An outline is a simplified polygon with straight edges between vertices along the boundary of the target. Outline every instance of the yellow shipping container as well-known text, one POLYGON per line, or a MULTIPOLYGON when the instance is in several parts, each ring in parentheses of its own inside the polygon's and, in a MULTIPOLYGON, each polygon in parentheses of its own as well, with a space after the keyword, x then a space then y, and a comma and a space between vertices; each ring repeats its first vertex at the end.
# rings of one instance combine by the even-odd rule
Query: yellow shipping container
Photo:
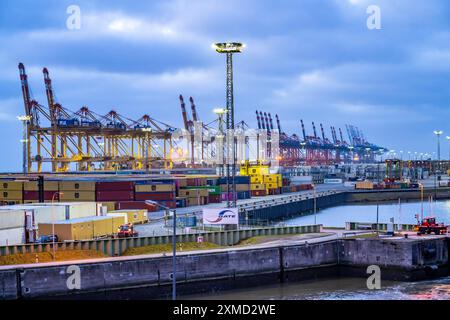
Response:
POLYGON ((70 202, 77 201, 84 201, 95 202, 96 198, 96 194, 95 191, 61 191, 63 192, 62 199, 64 201, 72 201, 70 202))
POLYGON ((274 174, 268 174, 263 176, 263 182, 266 183, 277 183, 277 176, 274 174))
POLYGON ((109 212, 108 211, 108 216, 112 216, 115 214, 121 214, 126 213, 127 215, 127 219, 128 219, 127 223, 131 223, 136 224, 145 223, 148 221, 147 214, 147 210, 141 210, 137 209, 135 210, 129 209, 125 210, 117 210, 109 212))
POLYGON ((271 189, 277 189, 278 187, 277 183, 267 183, 266 186, 268 190, 271 189))
POLYGON ((210 194, 209 193, 208 189, 204 188, 202 189, 180 189, 179 192, 179 196, 182 197, 194 198, 201 197, 206 197, 210 194))
POLYGON ((113 234, 113 219, 110 217, 107 219, 92 220, 93 228, 93 237, 96 238, 102 237, 104 236, 113 234))
POLYGON ((0 184, 0 191, 22 191, 24 182, 22 181, 2 181, 0 184))
POLYGON ((112 229, 113 227, 112 234, 113 234, 117 233, 120 226, 126 224, 125 217, 121 216, 113 216, 112 219, 112 229))
POLYGON ((277 182, 278 187, 282 187, 283 186, 282 175, 280 174, 275 174, 277 182))
POLYGON ((266 186, 265 184, 251 184, 251 191, 265 190, 266 186))
MULTIPOLYGON (((44 191, 58 191, 59 186, 57 181, 44 181, 44 191)), ((38 182, 36 181, 25 181, 24 184, 24 191, 38 191, 38 182)))
POLYGON ((252 175, 250 178, 250 182, 253 184, 259 184, 263 183, 263 176, 259 175, 252 175))
POLYGON ((21 191, 9 191, 2 190, 4 191, 0 191, 0 200, 23 200, 23 192, 21 191))
POLYGON ((269 174, 269 167, 267 166, 250 166, 248 170, 248 174, 246 175, 265 175, 269 174))
POLYGON ((107 212, 110 212, 115 210, 115 208, 116 202, 101 202, 101 206, 106 206, 107 208, 107 212))
POLYGON ((135 191, 138 192, 172 192, 176 189, 175 188, 174 184, 153 184, 151 185, 136 185, 135 187, 135 191))
POLYGON ((82 221, 72 222, 68 219, 67 221, 55 222, 54 226, 48 223, 38 225, 39 235, 49 235, 53 233, 53 229, 54 227, 54 232, 58 237, 59 241, 82 240, 88 240, 93 238, 93 225, 91 221, 82 221))
POLYGON ((356 189, 373 189, 373 183, 368 181, 364 181, 362 182, 357 182, 355 186, 356 189))
POLYGON ((192 206, 196 206, 201 205, 201 199, 199 198, 187 198, 187 205, 188 207, 192 206))
POLYGON ((94 191, 96 190, 95 186, 95 182, 91 181, 59 181, 59 190, 62 191, 94 191))
POLYGON ((250 191, 250 185, 248 184, 236 184, 236 191, 239 192, 243 192, 250 191))

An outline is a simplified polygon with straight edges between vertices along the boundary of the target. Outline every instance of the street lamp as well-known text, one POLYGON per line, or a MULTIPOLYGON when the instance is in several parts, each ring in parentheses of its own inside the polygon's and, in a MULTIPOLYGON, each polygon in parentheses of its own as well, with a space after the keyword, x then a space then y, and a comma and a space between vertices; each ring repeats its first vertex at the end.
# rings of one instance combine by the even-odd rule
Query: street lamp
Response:
POLYGON ((55 227, 54 208, 54 203, 56 195, 62 196, 65 193, 61 192, 55 192, 52 197, 51 201, 52 207, 52 240, 53 258, 54 262, 56 259, 55 240, 55 227))
POLYGON ((168 216, 170 211, 174 212, 173 213, 173 231, 172 242, 173 256, 172 261, 173 265, 172 290, 172 300, 176 300, 176 218, 177 220, 176 210, 171 210, 170 208, 160 204, 158 202, 151 200, 146 200, 145 203, 149 205, 158 206, 166 210, 166 215, 168 216))

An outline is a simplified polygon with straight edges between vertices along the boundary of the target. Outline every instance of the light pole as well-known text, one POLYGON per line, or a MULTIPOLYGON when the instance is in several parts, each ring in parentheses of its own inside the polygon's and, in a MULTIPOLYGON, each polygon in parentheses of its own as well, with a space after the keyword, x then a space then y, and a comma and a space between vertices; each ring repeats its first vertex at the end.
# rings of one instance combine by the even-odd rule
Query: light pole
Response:
POLYGON ((439 165, 438 169, 439 171, 440 153, 440 137, 443 133, 443 131, 441 130, 438 130, 434 131, 434 133, 437 137, 437 153, 438 167, 439 165))
POLYGON ((305 165, 306 163, 306 152, 305 150, 306 142, 301 142, 300 144, 302 148, 304 157, 305 160, 304 161, 305 165))
POLYGON ((223 118, 226 113, 227 113, 227 109, 223 108, 217 108, 213 109, 213 111, 218 117, 218 135, 215 137, 220 139, 219 151, 217 159, 219 164, 220 176, 224 176, 225 172, 224 171, 224 136, 225 138, 223 123, 224 123, 223 118))
POLYGON ((23 165, 22 163, 23 169, 23 174, 27 174, 30 169, 28 166, 28 145, 29 141, 28 138, 28 125, 31 119, 31 116, 18 116, 17 119, 22 122, 23 126, 22 139, 21 139, 23 151, 23 165))
POLYGON ((312 184, 313 190, 313 198, 314 196, 313 202, 313 206, 314 206, 313 210, 314 214, 314 225, 318 224, 317 223, 317 204, 316 200, 317 202, 316 191, 316 185, 314 184, 312 184))
POLYGON ((158 206, 166 210, 166 215, 168 216, 170 211, 174 212, 173 213, 173 226, 172 247, 173 254, 172 263, 173 265, 172 270, 173 268, 172 274, 173 272, 172 281, 172 300, 176 300, 176 218, 177 220, 176 210, 171 210, 170 208, 160 204, 158 202, 150 200, 146 200, 145 203, 151 205, 158 206))
POLYGON ((424 185, 421 183, 419 183, 419 186, 421 190, 421 221, 423 221, 424 206, 423 202, 424 194, 424 185))
POLYGON ((53 258, 54 262, 56 260, 56 256, 55 241, 55 227, 54 208, 54 203, 56 195, 59 195, 61 199, 61 196, 65 193, 61 192, 55 192, 52 197, 51 204, 52 202, 52 240, 53 258))
POLYGON ((351 160, 351 164, 353 164, 354 156, 353 151, 354 147, 353 146, 349 146, 348 148, 350 151, 351 160))
POLYGON ((450 162, 450 136, 446 136, 446 140, 449 142, 449 152, 448 159, 450 162))
POLYGON ((145 146, 144 150, 145 164, 145 170, 148 175, 149 173, 149 161, 148 163, 149 157, 149 143, 150 145, 149 133, 153 130, 150 128, 143 128, 141 129, 144 133, 145 131, 145 146))
POLYGON ((220 43, 212 44, 217 53, 226 54, 226 111, 227 109, 226 118, 227 140, 227 164, 226 168, 227 190, 227 207, 236 207, 236 187, 235 183, 236 167, 236 149, 234 135, 234 130, 235 126, 234 119, 234 107, 233 84, 233 64, 232 60, 233 54, 242 52, 245 46, 244 44, 235 42, 236 43, 220 43), (231 180, 232 182, 232 192, 233 200, 229 199, 230 185, 231 180), (232 162, 232 166, 230 166, 230 152, 231 150, 232 162))

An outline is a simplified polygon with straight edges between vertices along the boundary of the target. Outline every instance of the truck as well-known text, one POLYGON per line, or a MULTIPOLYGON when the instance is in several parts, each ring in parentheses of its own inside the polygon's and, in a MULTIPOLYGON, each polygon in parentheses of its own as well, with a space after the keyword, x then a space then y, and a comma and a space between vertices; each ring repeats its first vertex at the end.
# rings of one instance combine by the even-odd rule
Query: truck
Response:
POLYGON ((446 226, 442 223, 440 224, 436 223, 436 218, 432 217, 425 217, 420 223, 419 221, 416 227, 417 235, 429 234, 434 233, 435 235, 439 235, 444 234, 447 232, 447 226, 446 226))
POLYGON ((128 223, 128 224, 121 225, 118 229, 117 236, 119 238, 127 238, 136 237, 138 236, 138 232, 134 230, 134 226, 132 223, 128 223))

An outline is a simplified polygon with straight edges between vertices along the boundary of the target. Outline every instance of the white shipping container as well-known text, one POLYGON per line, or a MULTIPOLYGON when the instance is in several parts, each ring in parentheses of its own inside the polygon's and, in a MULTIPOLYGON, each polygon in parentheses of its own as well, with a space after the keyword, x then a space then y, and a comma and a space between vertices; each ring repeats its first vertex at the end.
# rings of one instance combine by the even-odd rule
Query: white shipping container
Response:
POLYGON ((1 207, 0 208, 0 230, 5 229, 25 227, 25 210, 14 210, 6 209, 6 210, 1 207))
POLYGON ((324 179, 324 184, 342 184, 343 182, 343 180, 341 179, 324 179))
POLYGON ((291 179, 290 180, 292 185, 298 185, 312 183, 312 176, 293 176, 289 178, 291 179))
POLYGON ((0 230, 0 246, 14 245, 25 244, 25 228, 11 228, 9 229, 4 229, 0 230))
POLYGON ((344 186, 347 187, 353 187, 353 189, 356 185, 356 182, 350 181, 346 181, 345 183, 344 181, 344 186))
POLYGON ((64 207, 65 213, 65 220, 72 219, 81 218, 95 216, 97 215, 97 202, 60 202, 58 203, 46 203, 42 204, 40 203, 34 204, 30 204, 30 206, 45 206, 49 207, 53 206, 60 207, 64 207))
POLYGON ((39 223, 48 223, 48 222, 64 220, 66 219, 65 206, 60 206, 48 204, 28 204, 24 205, 14 205, 1 207, 7 209, 19 209, 33 212, 35 226, 39 223))

